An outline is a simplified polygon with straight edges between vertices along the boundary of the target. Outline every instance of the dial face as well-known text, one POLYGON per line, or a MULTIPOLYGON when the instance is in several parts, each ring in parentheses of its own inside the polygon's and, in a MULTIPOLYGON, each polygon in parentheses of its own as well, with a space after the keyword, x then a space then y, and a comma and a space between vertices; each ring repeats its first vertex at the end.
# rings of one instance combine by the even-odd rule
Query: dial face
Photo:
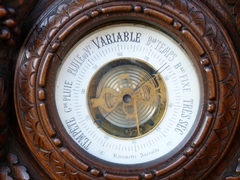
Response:
POLYGON ((87 92, 87 96, 88 106, 91 117, 99 128, 110 135, 121 138, 128 139, 130 138, 135 139, 140 137, 150 132, 158 126, 164 116, 167 104, 166 89, 164 82, 159 72, 145 62, 129 58, 123 58, 104 64, 91 79, 87 92))
POLYGON ((148 26, 133 24, 120 24, 116 25, 110 25, 99 29, 89 34, 78 42, 68 53, 63 61, 56 77, 55 92, 55 98, 57 110, 62 124, 70 138, 83 150, 96 157, 109 162, 121 164, 136 164, 145 163, 160 158, 166 157, 180 149, 189 139, 197 126, 202 105, 201 82, 194 64, 181 46, 170 37, 164 33, 148 26))

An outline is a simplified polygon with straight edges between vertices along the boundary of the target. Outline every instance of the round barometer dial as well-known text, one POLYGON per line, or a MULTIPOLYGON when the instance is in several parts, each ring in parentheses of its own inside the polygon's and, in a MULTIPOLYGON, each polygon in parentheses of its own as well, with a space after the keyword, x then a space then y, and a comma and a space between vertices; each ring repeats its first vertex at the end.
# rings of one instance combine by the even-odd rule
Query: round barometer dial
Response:
POLYGON ((169 156, 169 152, 173 153, 178 151, 189 139, 193 133, 197 125, 199 120, 198 116, 202 106, 201 82, 194 64, 179 43, 175 42, 172 38, 159 30, 147 26, 136 24, 118 24, 102 27, 90 33, 79 41, 68 53, 63 60, 56 77, 55 92, 55 101, 59 117, 65 130, 72 140, 77 144, 79 148, 96 157, 109 162, 121 164, 138 164, 169 156))
POLYGON ((237 55, 225 30, 208 8, 199 1, 159 1, 123 1, 119 0, 97 1, 67 1, 54 3, 39 17, 20 51, 15 73, 15 105, 20 129, 26 144, 29 148, 35 161, 39 162, 39 173, 42 169, 50 179, 102 179, 113 180, 126 179, 130 180, 153 179, 202 179, 212 177, 208 175, 218 169, 219 174, 225 166, 225 158, 232 155, 226 153, 231 147, 239 126, 239 101, 237 93, 239 89, 239 65, 237 55))

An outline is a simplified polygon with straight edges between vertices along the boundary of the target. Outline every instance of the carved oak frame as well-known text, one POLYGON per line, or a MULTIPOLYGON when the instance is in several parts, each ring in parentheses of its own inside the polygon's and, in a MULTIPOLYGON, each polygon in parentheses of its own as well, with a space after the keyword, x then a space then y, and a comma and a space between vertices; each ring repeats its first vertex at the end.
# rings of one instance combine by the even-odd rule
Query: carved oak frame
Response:
POLYGON ((94 178, 105 179, 157 179, 161 178, 172 179, 191 179, 207 177, 212 170, 217 167, 229 149, 230 143, 236 135, 239 124, 239 69, 238 59, 232 43, 225 30, 212 13, 200 2, 182 0, 178 1, 168 0, 161 0, 150 1, 146 0, 136 1, 71 1, 67 0, 47 9, 31 31, 21 51, 17 65, 15 77, 15 103, 19 125, 25 141, 36 159, 47 173, 54 179, 90 179, 94 178), (196 132, 186 145, 167 162, 155 162, 142 167, 115 167, 101 161, 101 163, 94 162, 94 158, 76 150, 75 145, 71 146, 58 124, 58 119, 53 100, 53 87, 55 74, 60 63, 67 51, 77 40, 96 27, 116 21, 126 22, 130 20, 137 21, 141 23, 153 25, 166 31, 180 42, 196 62, 204 81, 204 105, 201 120, 196 132))

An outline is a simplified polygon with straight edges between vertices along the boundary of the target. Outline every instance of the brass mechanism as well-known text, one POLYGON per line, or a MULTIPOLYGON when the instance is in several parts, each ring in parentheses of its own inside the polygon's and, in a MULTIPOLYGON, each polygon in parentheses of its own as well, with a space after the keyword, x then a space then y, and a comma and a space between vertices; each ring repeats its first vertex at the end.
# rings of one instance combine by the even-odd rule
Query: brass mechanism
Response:
POLYGON ((93 120, 103 131, 111 135, 122 138, 132 138, 141 136, 146 134, 153 130, 160 123, 166 109, 167 99, 166 87, 159 73, 152 74, 144 69, 144 66, 148 66, 145 62, 143 66, 140 67, 136 64, 125 64, 118 63, 118 65, 106 72, 106 67, 100 69, 92 79, 88 89, 89 91, 88 95, 89 101, 88 107, 93 120))

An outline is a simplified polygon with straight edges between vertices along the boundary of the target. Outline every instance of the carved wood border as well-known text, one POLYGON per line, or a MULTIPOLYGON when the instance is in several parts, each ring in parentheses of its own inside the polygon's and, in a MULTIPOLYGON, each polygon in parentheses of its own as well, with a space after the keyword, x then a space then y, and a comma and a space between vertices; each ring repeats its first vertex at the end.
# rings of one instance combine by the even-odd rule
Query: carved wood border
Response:
POLYGON ((16 94, 15 101, 19 103, 16 107, 18 115, 20 127, 27 143, 37 158, 42 160, 42 164, 55 178, 60 179, 66 178, 71 179, 77 178, 84 179, 89 179, 98 177, 101 179, 119 179, 123 178, 130 179, 153 179, 167 177, 170 179, 181 178, 186 178, 191 179, 205 175, 216 165, 229 147, 229 143, 235 134, 236 130, 235 125, 239 123, 238 119, 238 115, 239 100, 236 94, 239 90, 238 63, 230 41, 221 25, 214 22, 214 18, 211 13, 204 10, 200 3, 185 0, 177 1, 168 0, 156 1, 151 1, 143 0, 136 3, 121 2, 121 6, 111 4, 111 1, 98 1, 94 2, 86 1, 63 2, 49 12, 49 14, 42 19, 33 30, 21 54, 20 60, 17 65, 16 76, 17 85, 15 91, 16 94), (154 17, 166 23, 176 29, 184 36, 187 41, 193 45, 206 72, 207 81, 209 89, 209 102, 204 126, 210 129, 203 128, 192 144, 182 157, 177 162, 151 172, 145 172, 142 174, 117 175, 112 172, 107 172, 97 167, 93 167, 77 158, 71 153, 71 151, 63 146, 64 143, 58 138, 56 129, 51 124, 49 117, 47 104, 44 102, 47 97, 47 93, 44 88, 47 82, 48 67, 55 61, 55 53, 64 41, 66 36, 77 26, 101 15, 115 13, 116 11, 123 12, 143 14, 154 17), (59 36, 59 30, 69 22, 76 16, 80 17, 76 23, 68 28, 59 36), (45 66, 43 70, 38 69, 41 66, 45 66), (58 38, 54 37, 58 34, 58 38))
POLYGON ((9 114, 11 110, 10 108, 11 104, 10 102, 12 93, 11 89, 12 89, 11 79, 12 73, 12 68, 15 63, 16 62, 11 59, 13 51, 13 48, 16 44, 17 39, 21 33, 19 22, 17 21, 17 17, 21 16, 17 10, 16 6, 22 5, 18 2, 15 2, 14 6, 11 2, 7 2, 0 1, 0 179, 12 179, 12 177, 23 179, 28 179, 30 178, 27 172, 26 173, 27 168, 23 165, 21 165, 18 158, 15 154, 11 153, 9 148, 10 140, 9 136, 10 128, 10 119, 9 114))
POLYGON ((230 5, 232 8, 231 7, 230 11, 235 17, 236 27, 237 25, 238 30, 240 30, 240 0, 225 0, 229 6, 230 5))

